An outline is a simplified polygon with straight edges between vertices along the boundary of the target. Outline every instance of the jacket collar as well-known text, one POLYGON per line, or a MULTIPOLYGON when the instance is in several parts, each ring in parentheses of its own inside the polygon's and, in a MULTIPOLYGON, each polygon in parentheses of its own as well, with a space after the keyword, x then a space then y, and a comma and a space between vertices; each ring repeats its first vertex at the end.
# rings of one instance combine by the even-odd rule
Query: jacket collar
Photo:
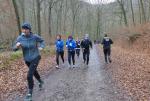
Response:
POLYGON ((21 33, 21 36, 28 37, 31 37, 33 34, 31 31, 30 34, 27 36, 23 33, 21 33))

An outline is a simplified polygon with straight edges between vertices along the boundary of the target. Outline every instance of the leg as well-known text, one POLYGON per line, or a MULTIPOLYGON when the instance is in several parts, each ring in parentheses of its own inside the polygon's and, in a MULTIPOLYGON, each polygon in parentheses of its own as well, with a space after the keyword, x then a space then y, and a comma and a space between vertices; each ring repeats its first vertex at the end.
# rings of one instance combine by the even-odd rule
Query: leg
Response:
POLYGON ((56 62, 58 66, 59 64, 59 52, 56 52, 56 62))
POLYGON ((78 49, 77 48, 76 53, 79 58, 79 56, 80 52, 79 54, 80 50, 78 49))
POLYGON ((105 62, 107 63, 107 49, 102 50, 104 51, 105 62))
POLYGON ((40 76, 37 71, 38 70, 36 70, 41 57, 40 56, 38 57, 29 64, 31 65, 27 64, 29 67, 29 69, 27 77, 29 89, 32 90, 34 85, 33 76, 34 75, 36 79, 40 82, 41 81, 40 76))
POLYGON ((75 51, 73 51, 72 54, 72 60, 74 66, 75 64, 75 51))
POLYGON ((87 52, 87 66, 89 63, 89 58, 90 52, 91 51, 87 52))
POLYGON ((61 58, 64 64, 64 52, 65 51, 61 52, 60 56, 61 54, 61 58))
POLYGON ((80 55, 80 48, 79 50, 79 57, 80 55))
POLYGON ((86 52, 84 50, 83 55, 84 64, 86 61, 86 52))
POLYGON ((72 52, 68 51, 68 61, 71 66, 71 53, 72 52))
POLYGON ((109 47, 108 52, 108 57, 110 64, 112 62, 111 57, 111 49, 109 47))

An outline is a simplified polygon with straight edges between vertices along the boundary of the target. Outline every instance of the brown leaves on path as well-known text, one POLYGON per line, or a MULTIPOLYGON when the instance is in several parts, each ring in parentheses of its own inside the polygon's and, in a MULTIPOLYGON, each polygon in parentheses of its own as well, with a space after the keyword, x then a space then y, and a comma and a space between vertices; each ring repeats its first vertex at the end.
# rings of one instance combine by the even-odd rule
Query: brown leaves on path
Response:
MULTIPOLYGON (((124 90, 132 97, 134 101, 150 101, 150 56, 147 54, 143 54, 136 52, 135 52, 131 50, 125 50, 121 48, 117 47, 113 47, 112 50, 112 58, 113 62, 112 63, 107 65, 105 68, 107 68, 111 75, 114 80, 118 85, 118 86, 124 90)), ((99 50, 102 51, 102 49, 99 50)))
MULTIPOLYGON (((25 64, 23 60, 24 59, 20 59, 15 61, 10 65, 11 66, 7 68, 0 71, 0 101, 4 101, 9 98, 9 101, 11 101, 14 97, 15 99, 15 95, 19 96, 17 95, 23 96, 24 92, 25 93, 27 85, 26 77, 28 69, 28 68, 25 64)), ((49 73, 49 72, 52 68, 55 62, 55 58, 54 57, 56 56, 52 55, 54 56, 47 56, 49 55, 45 56, 46 55, 42 56, 42 58, 38 67, 39 72, 41 73, 39 74, 45 75, 49 73)))

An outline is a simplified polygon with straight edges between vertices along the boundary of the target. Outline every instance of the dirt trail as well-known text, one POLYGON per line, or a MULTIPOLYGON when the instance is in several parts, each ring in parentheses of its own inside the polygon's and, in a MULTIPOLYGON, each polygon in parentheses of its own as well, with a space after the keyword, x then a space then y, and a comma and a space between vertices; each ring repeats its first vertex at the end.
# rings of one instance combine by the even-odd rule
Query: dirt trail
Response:
MULTIPOLYGON (((35 87, 35 89, 33 95, 33 101, 133 101, 128 96, 120 91, 113 83, 109 74, 106 70, 105 68, 105 64, 103 64, 103 61, 99 58, 103 58, 104 57, 99 57, 96 47, 94 45, 94 47, 91 51, 90 59, 90 63, 88 67, 85 66, 82 61, 82 57, 81 55, 79 59, 76 59, 76 66, 78 67, 71 69, 69 69, 67 63, 64 64, 64 66, 62 66, 62 69, 56 70, 56 69, 50 72, 50 75, 43 81, 45 81, 44 88, 42 91, 38 91, 38 87, 35 87)), ((21 101, 20 98, 18 98, 14 101, 21 101)))

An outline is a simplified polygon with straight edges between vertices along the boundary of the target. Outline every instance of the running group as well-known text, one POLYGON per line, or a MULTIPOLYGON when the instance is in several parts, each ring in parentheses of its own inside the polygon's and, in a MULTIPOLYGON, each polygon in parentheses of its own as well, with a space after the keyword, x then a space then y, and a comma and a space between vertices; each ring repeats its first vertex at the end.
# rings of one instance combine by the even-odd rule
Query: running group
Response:
MULTIPOLYGON (((41 50, 45 47, 45 43, 43 38, 36 34, 33 34, 31 30, 32 29, 30 24, 28 23, 23 23, 21 27, 22 28, 22 32, 18 37, 14 46, 13 49, 15 51, 19 50, 21 48, 23 52, 23 55, 25 63, 29 69, 28 72, 27 76, 28 86, 28 92, 26 98, 27 99, 32 99, 32 95, 34 84, 33 76, 38 80, 39 84, 39 88, 41 89, 44 83, 39 74, 37 70, 37 67, 41 58, 41 56, 39 50, 41 50)), ((70 35, 65 43, 64 42, 61 36, 62 35, 58 35, 57 34, 55 43, 56 51, 56 64, 57 62, 56 68, 60 68, 59 56, 60 57, 61 57, 63 64, 64 62, 64 48, 66 44, 67 51, 68 53, 68 63, 70 68, 75 67, 75 55, 76 53, 79 58, 80 54, 80 50, 82 50, 83 56, 83 60, 86 65, 90 64, 89 63, 90 48, 93 48, 92 43, 92 42, 90 39, 88 34, 85 34, 83 39, 80 41, 78 38, 75 42, 74 37, 70 35)), ((111 63, 112 61, 110 57, 111 53, 111 44, 113 44, 113 42, 105 33, 105 35, 102 41, 103 48, 105 60, 106 63, 111 63)))

